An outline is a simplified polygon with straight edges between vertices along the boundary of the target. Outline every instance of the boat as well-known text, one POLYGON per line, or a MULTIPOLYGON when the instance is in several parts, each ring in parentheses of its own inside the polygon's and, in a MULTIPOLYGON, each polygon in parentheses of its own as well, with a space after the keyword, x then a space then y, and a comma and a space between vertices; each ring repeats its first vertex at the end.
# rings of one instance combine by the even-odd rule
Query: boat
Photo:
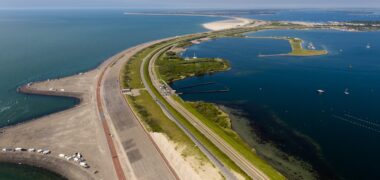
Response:
POLYGON ((325 91, 321 89, 320 89, 316 91, 320 94, 326 93, 325 92, 325 91))
POLYGON ((308 49, 316 50, 314 49, 316 49, 314 45, 312 44, 314 43, 309 43, 308 45, 308 49))
POLYGON ((367 44, 366 48, 369 49, 371 48, 370 44, 367 44))
POLYGON ((344 92, 345 95, 349 95, 350 94, 347 88, 346 88, 344 92))
POLYGON ((197 57, 195 53, 194 54, 193 59, 197 59, 197 57))

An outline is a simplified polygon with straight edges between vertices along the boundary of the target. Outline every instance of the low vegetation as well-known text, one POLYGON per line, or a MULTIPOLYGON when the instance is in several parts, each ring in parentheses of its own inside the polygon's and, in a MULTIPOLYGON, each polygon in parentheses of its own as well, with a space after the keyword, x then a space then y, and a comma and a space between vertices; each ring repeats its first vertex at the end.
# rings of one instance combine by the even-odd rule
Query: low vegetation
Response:
POLYGON ((328 53, 328 51, 324 50, 316 50, 304 49, 302 46, 303 40, 302 40, 298 38, 288 38, 290 44, 292 49, 292 52, 289 53, 289 55, 296 56, 313 56, 324 55, 328 53))
POLYGON ((226 70, 230 68, 230 64, 226 60, 218 58, 198 58, 185 60, 185 59, 180 57, 175 53, 168 51, 160 56, 157 62, 159 73, 162 79, 168 83, 188 77, 195 76, 199 76, 212 73, 226 70))
POLYGON ((188 102, 188 104, 198 111, 200 113, 206 118, 212 121, 218 125, 219 126, 225 129, 231 129, 231 121, 228 116, 228 115, 218 108, 215 104, 211 103, 201 102, 203 101, 199 101, 197 102, 188 102))
POLYGON ((170 140, 181 146, 185 147, 182 153, 183 157, 193 156, 199 160, 204 161, 208 161, 206 157, 200 150, 184 132, 172 121, 167 117, 149 94, 144 88, 141 78, 140 73, 140 69, 143 59, 156 49, 165 45, 167 43, 160 43, 159 45, 151 46, 142 50, 133 56, 128 62, 125 66, 121 74, 122 79, 121 83, 124 88, 140 89, 140 95, 135 97, 131 96, 126 96, 127 101, 131 104, 132 108, 147 129, 152 132, 157 132, 165 134, 170 140))

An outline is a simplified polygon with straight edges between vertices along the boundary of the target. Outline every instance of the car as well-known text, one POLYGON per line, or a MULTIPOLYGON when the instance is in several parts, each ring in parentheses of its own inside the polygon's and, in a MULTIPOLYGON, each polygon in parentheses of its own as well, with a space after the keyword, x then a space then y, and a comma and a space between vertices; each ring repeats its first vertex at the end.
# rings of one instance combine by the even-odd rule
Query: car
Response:
POLYGON ((14 149, 16 150, 14 151, 21 152, 22 151, 26 151, 26 149, 18 147, 14 149))
POLYGON ((13 152, 14 150, 10 148, 3 148, 2 151, 5 152, 13 152))
POLYGON ((80 162, 79 165, 85 168, 89 168, 89 167, 86 162, 80 162))
POLYGON ((31 152, 35 152, 37 150, 33 148, 30 148, 26 151, 31 152))
POLYGON ((49 150, 44 150, 42 153, 45 155, 50 154, 52 152, 49 150))

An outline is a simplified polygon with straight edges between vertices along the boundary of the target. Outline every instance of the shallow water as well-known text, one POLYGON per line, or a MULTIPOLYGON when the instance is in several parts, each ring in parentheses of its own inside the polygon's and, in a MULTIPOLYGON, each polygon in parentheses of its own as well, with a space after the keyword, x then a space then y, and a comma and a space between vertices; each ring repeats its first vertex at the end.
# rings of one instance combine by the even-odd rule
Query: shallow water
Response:
MULTIPOLYGON (((177 35, 206 31, 201 27, 202 23, 214 21, 222 18, 179 16, 148 16, 124 15, 122 10, 0 10, 0 127, 18 123, 71 107, 79 102, 75 99, 17 94, 16 88, 28 82, 43 80, 71 75, 93 69, 109 57, 127 48, 149 41, 177 35)), ((35 179, 43 179, 45 175, 51 179, 56 179, 52 176, 48 176, 49 172, 32 168, 24 168, 11 166, 7 164, 0 164, 0 179, 24 179, 30 174, 36 173, 35 179), (3 176, 2 172, 7 172, 9 168, 13 170, 3 176)))
POLYGON ((174 88, 205 82, 216 82, 216 85, 199 87, 193 90, 215 89, 227 87, 232 91, 227 93, 211 94, 185 94, 181 96, 187 100, 203 100, 213 102, 243 111, 244 117, 249 119, 254 130, 262 140, 276 144, 282 151, 299 157, 313 165, 324 179, 340 177, 348 179, 380 179, 377 173, 380 147, 380 112, 378 108, 380 104, 380 62, 380 32, 345 32, 324 30, 312 31, 303 31, 285 30, 283 31, 266 31, 250 34, 250 36, 290 36, 303 38, 307 42, 312 42, 318 49, 325 49, 329 50, 329 55, 314 57, 273 57, 259 58, 258 54, 275 54, 289 52, 290 48, 288 42, 283 40, 227 38, 215 40, 192 46, 185 52, 184 56, 191 56, 194 52, 199 57, 219 57, 231 60, 232 68, 229 72, 218 73, 211 76, 195 77, 176 82, 174 88), (327 93, 320 95, 316 94, 317 89, 324 89, 327 93), (345 89, 349 91, 349 95, 344 94, 345 89), (372 48, 365 48, 369 43, 372 48))

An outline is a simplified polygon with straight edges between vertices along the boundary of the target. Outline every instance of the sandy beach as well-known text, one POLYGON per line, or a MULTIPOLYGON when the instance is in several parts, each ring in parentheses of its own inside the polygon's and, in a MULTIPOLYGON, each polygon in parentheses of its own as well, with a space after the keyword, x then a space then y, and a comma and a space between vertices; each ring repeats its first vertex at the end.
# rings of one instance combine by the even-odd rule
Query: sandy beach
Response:
POLYGON ((254 20, 245 18, 234 17, 231 19, 223 20, 219 21, 211 22, 203 24, 201 25, 205 28, 212 31, 216 31, 221 30, 234 28, 244 26, 251 24, 255 22, 254 20))

